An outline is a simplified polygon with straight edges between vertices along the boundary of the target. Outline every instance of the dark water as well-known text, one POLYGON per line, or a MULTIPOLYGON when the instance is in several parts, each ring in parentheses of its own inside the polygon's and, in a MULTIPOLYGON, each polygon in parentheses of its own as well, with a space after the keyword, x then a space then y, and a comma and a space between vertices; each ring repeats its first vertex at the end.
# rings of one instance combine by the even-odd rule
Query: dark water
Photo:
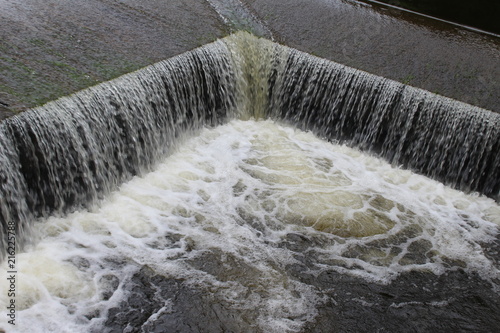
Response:
POLYGON ((475 1, 465 0, 379 0, 382 2, 397 6, 457 23, 473 27, 497 34, 500 34, 500 22, 498 18, 500 17, 500 3, 496 1, 486 0, 479 0, 475 1))
POLYGON ((395 165, 401 165, 466 191, 476 191, 498 199, 500 184, 495 180, 500 178, 500 156, 497 152, 500 148, 500 117, 496 114, 398 83, 317 59, 291 51, 285 63, 283 73, 277 73, 276 82, 271 82, 269 110, 274 117, 287 120, 302 128, 311 130, 322 137, 347 143, 383 157, 395 165))
MULTIPOLYGON (((5 226, 15 221, 19 240, 27 243, 25 275, 34 266, 34 276, 43 280, 48 271, 60 272, 44 293, 52 295, 47 313, 58 313, 72 331, 177 331, 186 332, 289 331, 318 332, 333 327, 336 331, 399 330, 405 328, 423 332, 438 329, 493 331, 499 327, 493 317, 500 308, 498 293, 498 205, 490 198, 464 194, 396 167, 402 166, 463 191, 476 192, 498 200, 500 188, 500 115, 300 52, 245 33, 241 33, 3 121, 0 127, 2 250, 6 242, 5 226), (207 130, 185 159, 193 159, 198 167, 165 159, 158 172, 157 166, 189 136, 206 127, 213 129, 234 119, 216 135, 207 130), (387 160, 389 165, 344 146, 331 146, 308 133, 294 132, 293 127, 311 132, 320 138, 354 147, 387 160), (136 178, 117 192, 109 193, 137 174, 145 178, 149 185, 136 178), (33 225, 33 220, 55 214, 64 216, 33 225), (240 121, 251 119, 270 119, 290 127, 282 128, 271 122, 240 121), (89 283, 69 292, 79 280, 89 283), (42 249, 54 249, 49 259, 42 249), (185 181, 173 189, 174 179, 185 181)), ((36 292, 28 288, 23 317, 38 322, 42 333, 52 325, 36 292)))

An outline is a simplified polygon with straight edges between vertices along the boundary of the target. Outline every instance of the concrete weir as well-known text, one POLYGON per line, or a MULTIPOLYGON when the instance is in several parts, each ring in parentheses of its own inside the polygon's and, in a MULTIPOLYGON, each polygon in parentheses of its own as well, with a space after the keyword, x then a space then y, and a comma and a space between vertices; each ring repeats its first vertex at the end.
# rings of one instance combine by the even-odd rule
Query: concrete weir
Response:
MULTIPOLYGON (((12 105, 34 106, 0 122, 0 275, 15 274, 16 298, 0 283, 0 332, 113 332, 238 332, 499 331, 500 295, 500 205, 500 119, 494 94, 495 60, 487 58, 498 46, 487 37, 464 32, 464 40, 445 39, 442 34, 456 34, 455 28, 440 26, 430 28, 356 1, 259 1, 192 1, 193 13, 184 10, 184 15, 207 11, 214 35, 201 41, 190 40, 189 51, 158 44, 150 58, 129 68, 128 73, 36 107, 6 88, 0 95, 1 108, 13 110, 12 105), (400 50, 409 48, 396 32, 412 34, 409 43, 437 42, 413 53, 419 59, 404 78, 410 56, 407 50, 391 58, 398 48, 388 41, 401 40, 400 50), (300 15, 317 18, 308 24, 336 25, 330 34, 306 29, 300 15), (451 66, 474 63, 474 74, 448 73, 451 66), (447 45, 451 62, 423 63, 443 56, 435 45, 447 45), (379 39, 382 60, 367 51, 375 33, 379 39), (364 37, 348 42, 353 21, 359 21, 364 37), (15 328, 3 309, 15 302, 15 328), (470 55, 462 56, 452 49, 468 44, 470 55), (307 53, 314 37, 324 48, 307 53), (225 37, 227 30, 246 29, 266 38, 240 31, 225 37), (282 26, 284 11, 295 24, 282 26), (434 93, 436 86, 444 89, 450 98, 434 93), (464 82, 473 83, 470 94, 464 92, 464 82), (378 21, 386 33, 371 29, 378 21), (484 45, 475 49, 471 46, 483 38, 484 45), (331 37, 332 44, 320 42, 331 37)), ((49 1, 54 14, 71 12, 68 7, 109 9, 108 29, 118 21, 150 34, 155 43, 179 5, 164 5, 174 11, 168 15, 158 10, 161 2, 95 0, 70 2, 49 1)), ((81 67, 62 67, 59 78, 97 68, 87 53, 81 67)), ((0 5, 10 9, 0 15, 21 25, 17 0, 0 5)), ((14 56, 10 48, 6 62, 31 64, 31 55, 14 56)), ((28 43, 50 51, 47 60, 71 56, 53 53, 38 38, 28 43)), ((97 27, 89 30, 105 33, 111 45, 126 35, 119 32, 112 38, 97 27)), ((86 23, 86 11, 74 20, 76 26, 86 23)), ((34 12, 48 3, 34 2, 29 6, 34 12)), ((13 83, 20 78, 8 75, 1 79, 13 83)), ((33 31, 53 27, 46 22, 33 31)), ((116 62, 132 56, 125 51, 116 62)), ((61 22, 61 29, 73 29, 66 22, 61 22)))
POLYGON ((497 199, 500 191, 500 116, 495 113, 341 65, 244 33, 240 33, 227 38, 45 105, 4 121, 0 127, 2 171, 2 226, 6 226, 8 221, 18 221, 18 234, 23 234, 26 222, 41 216, 72 211, 81 206, 86 207, 97 199, 142 170, 146 170, 165 155, 183 133, 223 123, 229 119, 268 118, 286 122, 326 139, 347 144, 381 156, 394 165, 400 165, 443 182, 461 190, 478 192, 497 199))
MULTIPOLYGON (((132 326, 136 332, 142 330, 218 332, 222 330, 256 332, 313 332, 346 325, 362 330, 376 326, 393 330, 404 329, 398 318, 409 311, 434 329, 443 323, 456 326, 455 315, 465 315, 468 304, 480 302, 487 307, 465 318, 458 324, 490 329, 497 325, 488 319, 500 306, 495 279, 499 275, 494 256, 498 249, 493 223, 500 220, 495 204, 480 197, 480 203, 459 204, 459 212, 436 213, 431 206, 443 199, 445 207, 458 204, 439 197, 413 208, 402 193, 400 199, 384 192, 408 176, 396 176, 391 184, 373 190, 373 176, 362 176, 355 166, 316 179, 288 173, 315 161, 319 168, 312 175, 334 168, 338 161, 318 157, 302 160, 280 136, 271 140, 280 148, 260 160, 243 160, 241 170, 252 177, 231 181, 226 172, 236 167, 209 167, 206 172, 226 174, 234 197, 217 199, 220 188, 183 189, 185 198, 201 196, 204 208, 198 214, 175 207, 169 214, 170 196, 168 191, 138 199, 141 189, 125 207, 116 208, 117 222, 131 218, 131 224, 168 219, 152 229, 146 249, 167 251, 171 265, 189 265, 174 275, 159 262, 128 257, 126 248, 132 246, 138 254, 145 250, 135 242, 119 249, 121 259, 113 259, 105 248, 94 249, 91 257, 77 255, 63 260, 72 262, 71 269, 101 276, 96 284, 78 290, 95 290, 99 302, 88 300, 78 312, 87 323, 77 329, 99 332, 116 332, 132 326), (217 245, 243 236, 231 229, 237 226, 254 231, 255 238, 241 245, 260 255, 252 260, 242 248, 243 257, 217 245), (242 284, 242 288, 264 283, 246 298, 224 296, 226 292, 206 293, 222 282, 242 284), (175 231, 184 218, 198 222, 192 227, 212 231, 200 239, 175 231), (205 221, 220 221, 220 214, 211 212, 226 202, 224 227, 205 226, 205 221), (456 227, 466 230, 459 252, 446 239, 457 234, 456 227), (137 200, 153 211, 147 213, 123 212, 137 200), (224 239, 191 254, 200 242, 208 242, 214 231, 224 239), (265 254, 286 252, 282 265, 271 264, 265 254), (417 282, 427 293, 405 294, 417 282), (384 314, 370 310, 374 304, 392 310, 384 314), (271 305, 273 297, 287 300, 277 308, 271 305), (484 212, 464 212, 465 207, 483 207, 484 212), (330 185, 316 186, 333 176, 340 177, 330 185), (125 264, 123 273, 113 260, 120 260, 125 264), (421 317, 429 307, 441 310, 421 317), (445 299, 432 297, 437 287, 445 299), (297 229, 293 225, 312 228, 315 232, 297 229), (163 212, 158 217, 142 218, 156 212, 163 212), (367 178, 356 185, 352 177, 367 178), (364 321, 357 321, 359 311, 364 312, 364 321), (174 228, 164 234, 156 228, 174 228), (198 274, 209 274, 208 282, 198 274), (287 297, 299 297, 291 304, 287 297), (95 264, 105 270, 93 271, 95 264), (294 187, 306 192, 290 192, 294 187), (279 237, 266 239, 278 231, 279 237), (290 280, 282 288, 281 279, 290 280), (96 255, 103 257, 93 264, 96 255)), ((396 166, 401 165, 466 191, 477 191, 498 199, 500 152, 500 115, 492 112, 326 60, 244 33, 237 34, 7 119, 0 126, 0 141, 2 250, 7 248, 13 231, 19 244, 27 249, 53 239, 54 232, 36 232, 46 224, 51 231, 53 216, 62 216, 61 224, 72 223, 74 214, 91 209, 85 223, 96 224, 88 230, 107 228, 92 211, 105 209, 110 194, 134 176, 145 177, 188 136, 238 120, 269 119, 314 133, 318 137, 376 154, 396 166)), ((230 150, 241 145, 240 139, 231 144, 222 141, 214 147, 222 160, 233 164, 230 150)), ((142 239, 149 226, 127 227, 133 238, 142 239)), ((65 268, 57 285, 75 284, 65 268)), ((113 236, 98 246, 121 241, 112 229, 104 234, 113 236)), ((76 245, 89 251, 89 240, 80 239, 76 245)), ((188 171, 176 178, 199 179, 188 171)), ((256 152, 265 151, 268 144, 254 144, 256 152)), ((72 240, 79 232, 71 228, 66 233, 72 240)), ((48 263, 42 266, 58 271, 64 268, 48 263)), ((29 249, 23 262, 31 262, 29 249)), ((36 300, 37 293, 25 292, 36 300)), ((421 185, 410 186, 416 191, 421 185)))

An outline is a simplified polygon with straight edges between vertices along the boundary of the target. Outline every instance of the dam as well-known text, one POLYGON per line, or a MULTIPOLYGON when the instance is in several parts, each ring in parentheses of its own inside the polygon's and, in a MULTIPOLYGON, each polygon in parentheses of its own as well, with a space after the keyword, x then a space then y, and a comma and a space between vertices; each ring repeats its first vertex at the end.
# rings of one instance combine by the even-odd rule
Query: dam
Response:
MULTIPOLYGON (((353 304, 367 310, 387 301, 395 319, 405 307, 416 305, 437 313, 449 307, 461 314, 459 324, 475 321, 455 306, 463 301, 455 291, 465 287, 456 274, 475 280, 487 296, 485 317, 499 309, 498 226, 500 222, 500 114, 326 60, 246 33, 239 33, 9 118, 0 124, 1 249, 7 249, 8 226, 15 225, 22 296, 18 302, 19 332, 32 330, 33 322, 44 333, 62 325, 64 332, 121 331, 136 319, 133 330, 300 332, 327 325, 325 309, 336 310, 336 304, 353 304), (412 283, 412 275, 429 282, 423 299, 399 297, 396 287, 403 277, 412 283), (360 295, 349 297, 349 290, 337 287, 346 278, 382 289, 373 300, 360 295), (448 277, 455 284, 437 297, 431 286, 443 286, 434 280, 448 277), (197 327, 196 317, 211 325, 197 327)), ((484 319, 480 327, 494 329, 498 323, 484 319)))

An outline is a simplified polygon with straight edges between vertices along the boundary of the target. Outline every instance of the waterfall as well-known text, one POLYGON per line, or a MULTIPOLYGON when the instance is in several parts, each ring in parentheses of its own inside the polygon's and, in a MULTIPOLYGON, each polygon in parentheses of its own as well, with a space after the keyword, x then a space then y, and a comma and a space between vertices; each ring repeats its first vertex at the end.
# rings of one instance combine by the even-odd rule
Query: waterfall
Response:
POLYGON ((19 242, 29 240, 29 223, 34 219, 52 214, 60 214, 87 207, 133 176, 148 171, 157 160, 170 152, 180 136, 206 126, 214 126, 235 118, 269 118, 290 123, 302 129, 309 130, 326 139, 345 143, 379 155, 394 164, 408 168, 465 191, 474 191, 498 199, 500 188, 500 118, 498 114, 329 61, 243 33, 234 35, 111 81, 87 89, 8 119, 0 124, 0 245, 5 252, 7 226, 15 222, 19 242))
POLYGON ((217 42, 205 47, 153 65, 138 71, 60 99, 6 120, 0 125, 1 215, 0 245, 5 252, 6 226, 15 222, 19 242, 24 242, 28 236, 28 223, 33 219, 51 214, 66 213, 81 207, 87 207, 126 180, 150 167, 159 158, 169 153, 177 138, 190 131, 220 123, 235 110, 234 73, 226 45, 222 42, 217 42))
POLYGON ((287 54, 281 58, 283 70, 276 71, 272 78, 268 108, 269 115, 273 118, 287 121, 303 129, 309 130, 326 139, 345 143, 373 153, 384 158, 394 165, 410 169, 467 192, 478 192, 497 199, 500 189, 500 115, 486 110, 387 79, 312 56, 289 48, 287 54))

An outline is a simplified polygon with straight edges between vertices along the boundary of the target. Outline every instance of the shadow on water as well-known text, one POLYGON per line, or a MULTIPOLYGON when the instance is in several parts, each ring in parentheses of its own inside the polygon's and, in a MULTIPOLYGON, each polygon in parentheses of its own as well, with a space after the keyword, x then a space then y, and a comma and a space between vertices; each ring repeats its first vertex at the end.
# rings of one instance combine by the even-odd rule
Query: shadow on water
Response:
POLYGON ((500 2, 488 0, 478 0, 474 1, 468 0, 382 0, 376 1, 364 0, 367 2, 380 2, 385 3, 446 20, 497 34, 500 34, 500 2))

